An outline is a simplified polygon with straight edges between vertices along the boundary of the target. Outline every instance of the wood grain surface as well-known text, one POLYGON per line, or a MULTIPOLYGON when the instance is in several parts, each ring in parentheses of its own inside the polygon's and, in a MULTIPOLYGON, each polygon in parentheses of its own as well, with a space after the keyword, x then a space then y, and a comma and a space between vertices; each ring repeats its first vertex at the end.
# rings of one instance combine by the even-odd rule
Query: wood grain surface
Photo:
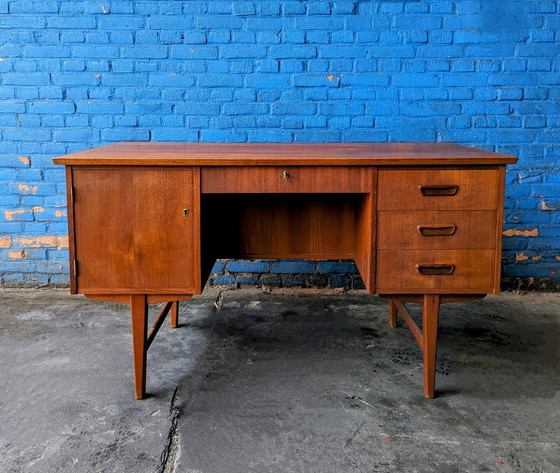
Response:
POLYGON ((120 142, 58 157, 53 160, 55 164, 90 165, 179 165, 207 166, 296 165, 443 165, 447 164, 458 165, 464 164, 479 165, 515 163, 517 158, 510 156, 470 147, 446 143, 218 143, 120 142))

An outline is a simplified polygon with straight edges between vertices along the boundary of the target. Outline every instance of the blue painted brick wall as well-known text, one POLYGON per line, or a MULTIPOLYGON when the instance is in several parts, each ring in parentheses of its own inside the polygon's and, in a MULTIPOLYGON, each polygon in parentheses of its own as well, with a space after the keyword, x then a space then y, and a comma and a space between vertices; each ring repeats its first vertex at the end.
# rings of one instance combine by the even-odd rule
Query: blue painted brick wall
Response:
MULTIPOLYGON (((122 1, 0 0, 0 275, 3 283, 64 284, 68 278, 64 170, 51 164, 51 157, 121 140, 161 141, 300 142, 351 141, 450 141, 517 155, 520 162, 508 170, 504 236, 504 277, 560 281, 560 2, 544 0, 372 1, 122 1)), ((361 285, 353 267, 346 263, 267 262, 228 262, 219 263, 215 282, 361 285)))

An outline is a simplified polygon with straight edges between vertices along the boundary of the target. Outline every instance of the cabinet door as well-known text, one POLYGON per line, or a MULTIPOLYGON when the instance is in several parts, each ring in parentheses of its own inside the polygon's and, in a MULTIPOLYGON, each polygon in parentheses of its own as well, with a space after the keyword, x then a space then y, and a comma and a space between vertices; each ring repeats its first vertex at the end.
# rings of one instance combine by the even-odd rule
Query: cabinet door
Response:
POLYGON ((77 292, 85 294, 170 293, 179 294, 192 294, 200 291, 199 236, 199 203, 198 174, 191 168, 116 167, 94 168, 73 167, 72 176, 74 195, 74 252, 77 270, 76 275, 77 292))

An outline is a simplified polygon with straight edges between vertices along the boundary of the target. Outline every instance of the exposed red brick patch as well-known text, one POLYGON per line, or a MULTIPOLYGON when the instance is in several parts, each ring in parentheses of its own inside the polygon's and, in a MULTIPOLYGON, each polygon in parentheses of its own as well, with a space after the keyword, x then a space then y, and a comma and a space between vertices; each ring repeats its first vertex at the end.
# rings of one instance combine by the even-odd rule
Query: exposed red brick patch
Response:
POLYGON ((531 230, 525 230, 509 229, 503 232, 504 237, 505 236, 517 236, 530 237, 534 237, 538 236, 539 233, 538 228, 535 228, 531 230))
POLYGON ((68 237, 44 236, 29 238, 16 238, 15 242, 21 246, 31 248, 48 247, 60 249, 64 248, 68 248, 68 237))
POLYGON ((12 244, 11 237, 0 237, 0 248, 10 248, 12 244))

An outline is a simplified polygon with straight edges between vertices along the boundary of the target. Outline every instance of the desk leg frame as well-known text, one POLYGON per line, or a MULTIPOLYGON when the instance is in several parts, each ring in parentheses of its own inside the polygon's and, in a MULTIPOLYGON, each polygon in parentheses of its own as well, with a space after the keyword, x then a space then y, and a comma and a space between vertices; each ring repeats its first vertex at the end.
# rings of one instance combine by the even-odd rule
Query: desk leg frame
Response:
POLYGON ((423 366, 424 394, 426 398, 430 399, 434 398, 435 392, 435 371, 437 355, 437 337, 438 331, 439 311, 441 300, 441 296, 436 294, 425 294, 425 295, 402 298, 398 296, 383 296, 389 299, 389 323, 392 328, 397 327, 397 317, 400 313, 419 345, 423 354, 423 366), (418 302, 422 304, 422 329, 419 328, 405 306, 403 299, 413 302, 418 302))
POLYGON ((135 399, 144 399, 146 392, 146 379, 147 351, 155 337, 165 318, 169 313, 171 329, 178 327, 179 301, 172 301, 166 303, 148 331, 148 308, 149 300, 147 295, 130 295, 131 316, 133 361, 134 375, 135 399))
POLYGON ((144 295, 131 295, 131 313, 132 335, 133 361, 134 372, 135 394, 135 399, 141 399, 145 396, 146 380, 147 342, 147 333, 148 311, 147 297, 144 295))
POLYGON ((435 396, 435 372, 437 356, 437 340, 440 305, 446 303, 458 302, 481 299, 486 296, 483 294, 380 294, 380 297, 389 299, 389 325, 394 329, 397 325, 397 315, 401 315, 421 348, 423 355, 424 395, 430 399, 435 396), (406 302, 422 304, 422 330, 418 327, 404 304, 406 302))

